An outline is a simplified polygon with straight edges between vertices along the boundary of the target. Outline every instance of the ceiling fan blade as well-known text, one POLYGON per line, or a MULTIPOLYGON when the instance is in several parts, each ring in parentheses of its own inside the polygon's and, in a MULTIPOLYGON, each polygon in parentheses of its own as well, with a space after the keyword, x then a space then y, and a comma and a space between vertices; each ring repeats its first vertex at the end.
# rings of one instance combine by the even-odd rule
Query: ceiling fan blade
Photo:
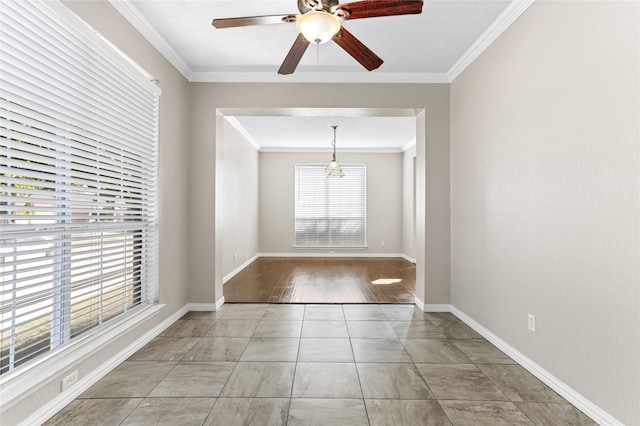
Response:
POLYGON ((252 16, 248 17, 226 18, 213 19, 212 24, 217 29, 225 28, 270 24, 291 23, 297 21, 297 15, 267 15, 265 16, 252 16))
POLYGON ((375 17, 399 15, 412 14, 419 14, 422 12, 423 0, 366 0, 356 2, 336 5, 331 8, 332 13, 337 12, 337 14, 345 19, 355 19, 375 17))
POLYGON ((383 60, 356 38, 343 27, 337 35, 333 39, 336 43, 357 61, 369 71, 376 69, 383 63, 383 60))
POLYGON ((279 70, 278 69, 278 74, 292 74, 295 70, 310 43, 301 35, 299 34, 293 44, 281 66, 279 70))

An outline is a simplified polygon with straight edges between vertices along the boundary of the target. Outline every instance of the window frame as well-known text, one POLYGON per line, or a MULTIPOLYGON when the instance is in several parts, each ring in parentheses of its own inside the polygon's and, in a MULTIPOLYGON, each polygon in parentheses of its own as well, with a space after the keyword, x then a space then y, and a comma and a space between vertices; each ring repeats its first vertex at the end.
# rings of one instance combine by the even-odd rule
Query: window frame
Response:
MULTIPOLYGON (((327 176, 325 169, 327 164, 321 163, 296 163, 294 167, 294 224, 293 237, 294 241, 293 248, 296 249, 367 249, 367 212, 368 172, 366 163, 340 163, 346 177, 341 177, 327 176), (330 191, 329 185, 334 182, 345 182, 349 175, 349 171, 353 172, 357 169, 361 170, 362 174, 362 194, 359 196, 363 203, 359 206, 362 210, 362 243, 350 243, 336 244, 335 241, 330 241, 326 244, 309 242, 308 244, 301 244, 298 235, 298 204, 299 194, 298 169, 307 167, 315 169, 316 174, 327 182, 327 186, 325 186, 325 192, 330 191)), ((330 220, 329 212, 324 214, 325 220, 330 220)), ((332 197, 328 193, 325 197, 325 202, 332 197)), ((329 208, 328 204, 325 204, 325 209, 329 208)), ((318 216, 317 220, 322 220, 324 219, 318 216)), ((359 218, 352 217, 351 220, 359 218)))
MULTIPOLYGON (((89 45, 93 50, 91 60, 78 52, 77 61, 85 65, 92 60, 106 61, 134 87, 153 98, 153 111, 147 111, 153 118, 152 131, 144 138, 151 146, 149 153, 152 166, 149 172, 151 179, 146 197, 137 210, 147 209, 138 217, 145 218, 114 231, 110 231, 108 226, 90 228, 88 232, 98 232, 102 233, 121 232, 124 239, 123 247, 128 247, 131 240, 133 257, 128 261, 133 282, 135 295, 132 305, 107 320, 101 316, 105 311, 101 308, 99 320, 86 327, 77 335, 72 328, 70 296, 68 270, 59 265, 70 265, 74 250, 70 248, 74 239, 65 237, 67 231, 76 233, 81 232, 81 228, 65 228, 71 220, 65 220, 63 212, 70 208, 65 201, 65 192, 55 179, 65 176, 64 172, 50 174, 53 180, 55 197, 52 202, 58 205, 55 209, 56 225, 65 229, 51 234, 46 230, 34 228, 33 235, 55 236, 60 237, 53 240, 51 251, 46 251, 46 256, 56 260, 57 265, 52 266, 52 282, 56 284, 52 290, 55 295, 51 304, 54 314, 50 324, 51 334, 58 336, 50 341, 49 349, 34 359, 27 357, 22 365, 14 365, 0 376, 0 382, 3 386, 2 399, 6 402, 18 397, 22 392, 7 392, 13 387, 4 384, 16 384, 20 390, 23 382, 17 379, 21 375, 31 377, 28 381, 34 378, 29 372, 39 370, 39 366, 48 364, 65 365, 65 361, 56 360, 64 351, 71 352, 78 349, 97 348, 107 339, 113 339, 123 331, 119 327, 126 323, 130 328, 132 319, 140 320, 158 311, 159 307, 157 298, 158 284, 158 225, 159 221, 158 198, 158 160, 159 102, 160 90, 153 78, 130 59, 59 2, 34 1, 29 3, 31 15, 21 10, 21 16, 13 22, 25 22, 45 17, 52 19, 52 24, 41 30, 55 35, 55 24, 68 28, 67 37, 70 33, 77 38, 78 45, 89 45), (103 342, 93 346, 91 342, 103 342), (114 330, 121 330, 114 334, 110 334, 114 330)), ((26 75, 25 80, 41 78, 38 84, 51 84, 46 78, 26 75)), ((120 173, 121 179, 126 180, 130 177, 121 165, 120 173)), ((10 168, 8 159, 11 154, 9 148, 1 160, 7 159, 7 169, 10 168)), ((0 226, 5 234, 11 225, 4 224, 0 221, 0 226)), ((20 2, 6 3, 0 7, 13 7, 20 2)), ((5 105, 21 105, 7 99, 5 105)), ((101 198, 100 190, 95 188, 95 197, 101 198)), ((117 94, 112 94, 114 101, 117 105, 119 99, 117 94)), ((68 362, 75 357, 66 352, 68 362)), ((26 247, 18 242, 11 247, 26 247)), ((9 211, 14 205, 6 201, 9 211)), ((24 89, 25 96, 29 96, 29 89, 24 89)), ((122 214, 125 215, 136 208, 131 208, 122 214)), ((38 146, 36 148, 42 153, 44 147, 38 146)), ((57 166, 58 159, 54 163, 47 166, 57 166)), ((18 263, 17 256, 13 255, 14 261, 18 263)), ((10 220, 3 215, 0 219, 10 220)), ((75 163, 81 166, 83 162, 79 161, 75 163)), ((121 207, 128 202, 120 202, 121 207)), ((63 142, 58 148, 65 147, 63 142)), ((85 124, 85 130, 91 125, 85 124)), ((15 36, 16 32, 7 34, 15 36)), ((25 43, 29 41, 25 35, 25 43)), ((60 151, 55 155, 62 155, 60 151)), ((130 205, 137 204, 131 201, 130 205)), ((7 136, 2 137, 8 141, 7 136)), ((8 191, 6 196, 10 199, 8 191)), ((15 305, 15 295, 13 299, 15 305)))

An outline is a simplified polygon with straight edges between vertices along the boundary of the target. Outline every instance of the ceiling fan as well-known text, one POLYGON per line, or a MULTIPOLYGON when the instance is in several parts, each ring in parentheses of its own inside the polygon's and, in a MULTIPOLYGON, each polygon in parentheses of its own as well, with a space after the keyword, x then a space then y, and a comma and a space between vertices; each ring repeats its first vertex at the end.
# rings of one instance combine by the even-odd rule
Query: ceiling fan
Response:
POLYGON ((350 3, 338 4, 339 0, 296 0, 300 14, 253 16, 245 17, 213 19, 212 24, 216 29, 267 24, 296 23, 299 33, 284 61, 278 71, 279 74, 290 74, 294 72, 309 44, 321 44, 332 40, 369 71, 376 70, 384 61, 368 48, 341 25, 342 22, 351 19, 412 14, 418 14, 422 12, 423 0, 363 0, 350 3))

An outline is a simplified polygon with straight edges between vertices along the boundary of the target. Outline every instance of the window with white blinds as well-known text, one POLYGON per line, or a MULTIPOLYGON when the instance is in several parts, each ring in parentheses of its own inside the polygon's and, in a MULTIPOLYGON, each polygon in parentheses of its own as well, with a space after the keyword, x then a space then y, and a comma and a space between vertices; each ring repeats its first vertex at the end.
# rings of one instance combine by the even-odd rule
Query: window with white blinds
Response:
POLYGON ((155 301, 158 277, 157 270, 157 154, 159 89, 144 75, 57 1, 0 1, 1 23, 0 27, 0 315, 1 328, 0 373, 5 374, 39 355, 64 345, 80 334, 124 313, 155 301))
POLYGON ((345 176, 341 178, 335 177, 328 177, 325 170, 326 164, 296 164, 295 169, 295 246, 302 247, 366 247, 366 165, 341 165, 345 176))

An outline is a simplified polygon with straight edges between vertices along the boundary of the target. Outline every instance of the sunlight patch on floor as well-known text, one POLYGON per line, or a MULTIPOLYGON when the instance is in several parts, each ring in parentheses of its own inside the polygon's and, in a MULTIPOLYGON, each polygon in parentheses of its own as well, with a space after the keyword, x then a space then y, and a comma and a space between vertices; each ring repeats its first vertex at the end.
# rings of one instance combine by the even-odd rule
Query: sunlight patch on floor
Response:
POLYGON ((378 285, 386 285, 398 283, 402 281, 402 279, 395 279, 385 278, 381 278, 371 282, 373 283, 371 284, 378 285))

